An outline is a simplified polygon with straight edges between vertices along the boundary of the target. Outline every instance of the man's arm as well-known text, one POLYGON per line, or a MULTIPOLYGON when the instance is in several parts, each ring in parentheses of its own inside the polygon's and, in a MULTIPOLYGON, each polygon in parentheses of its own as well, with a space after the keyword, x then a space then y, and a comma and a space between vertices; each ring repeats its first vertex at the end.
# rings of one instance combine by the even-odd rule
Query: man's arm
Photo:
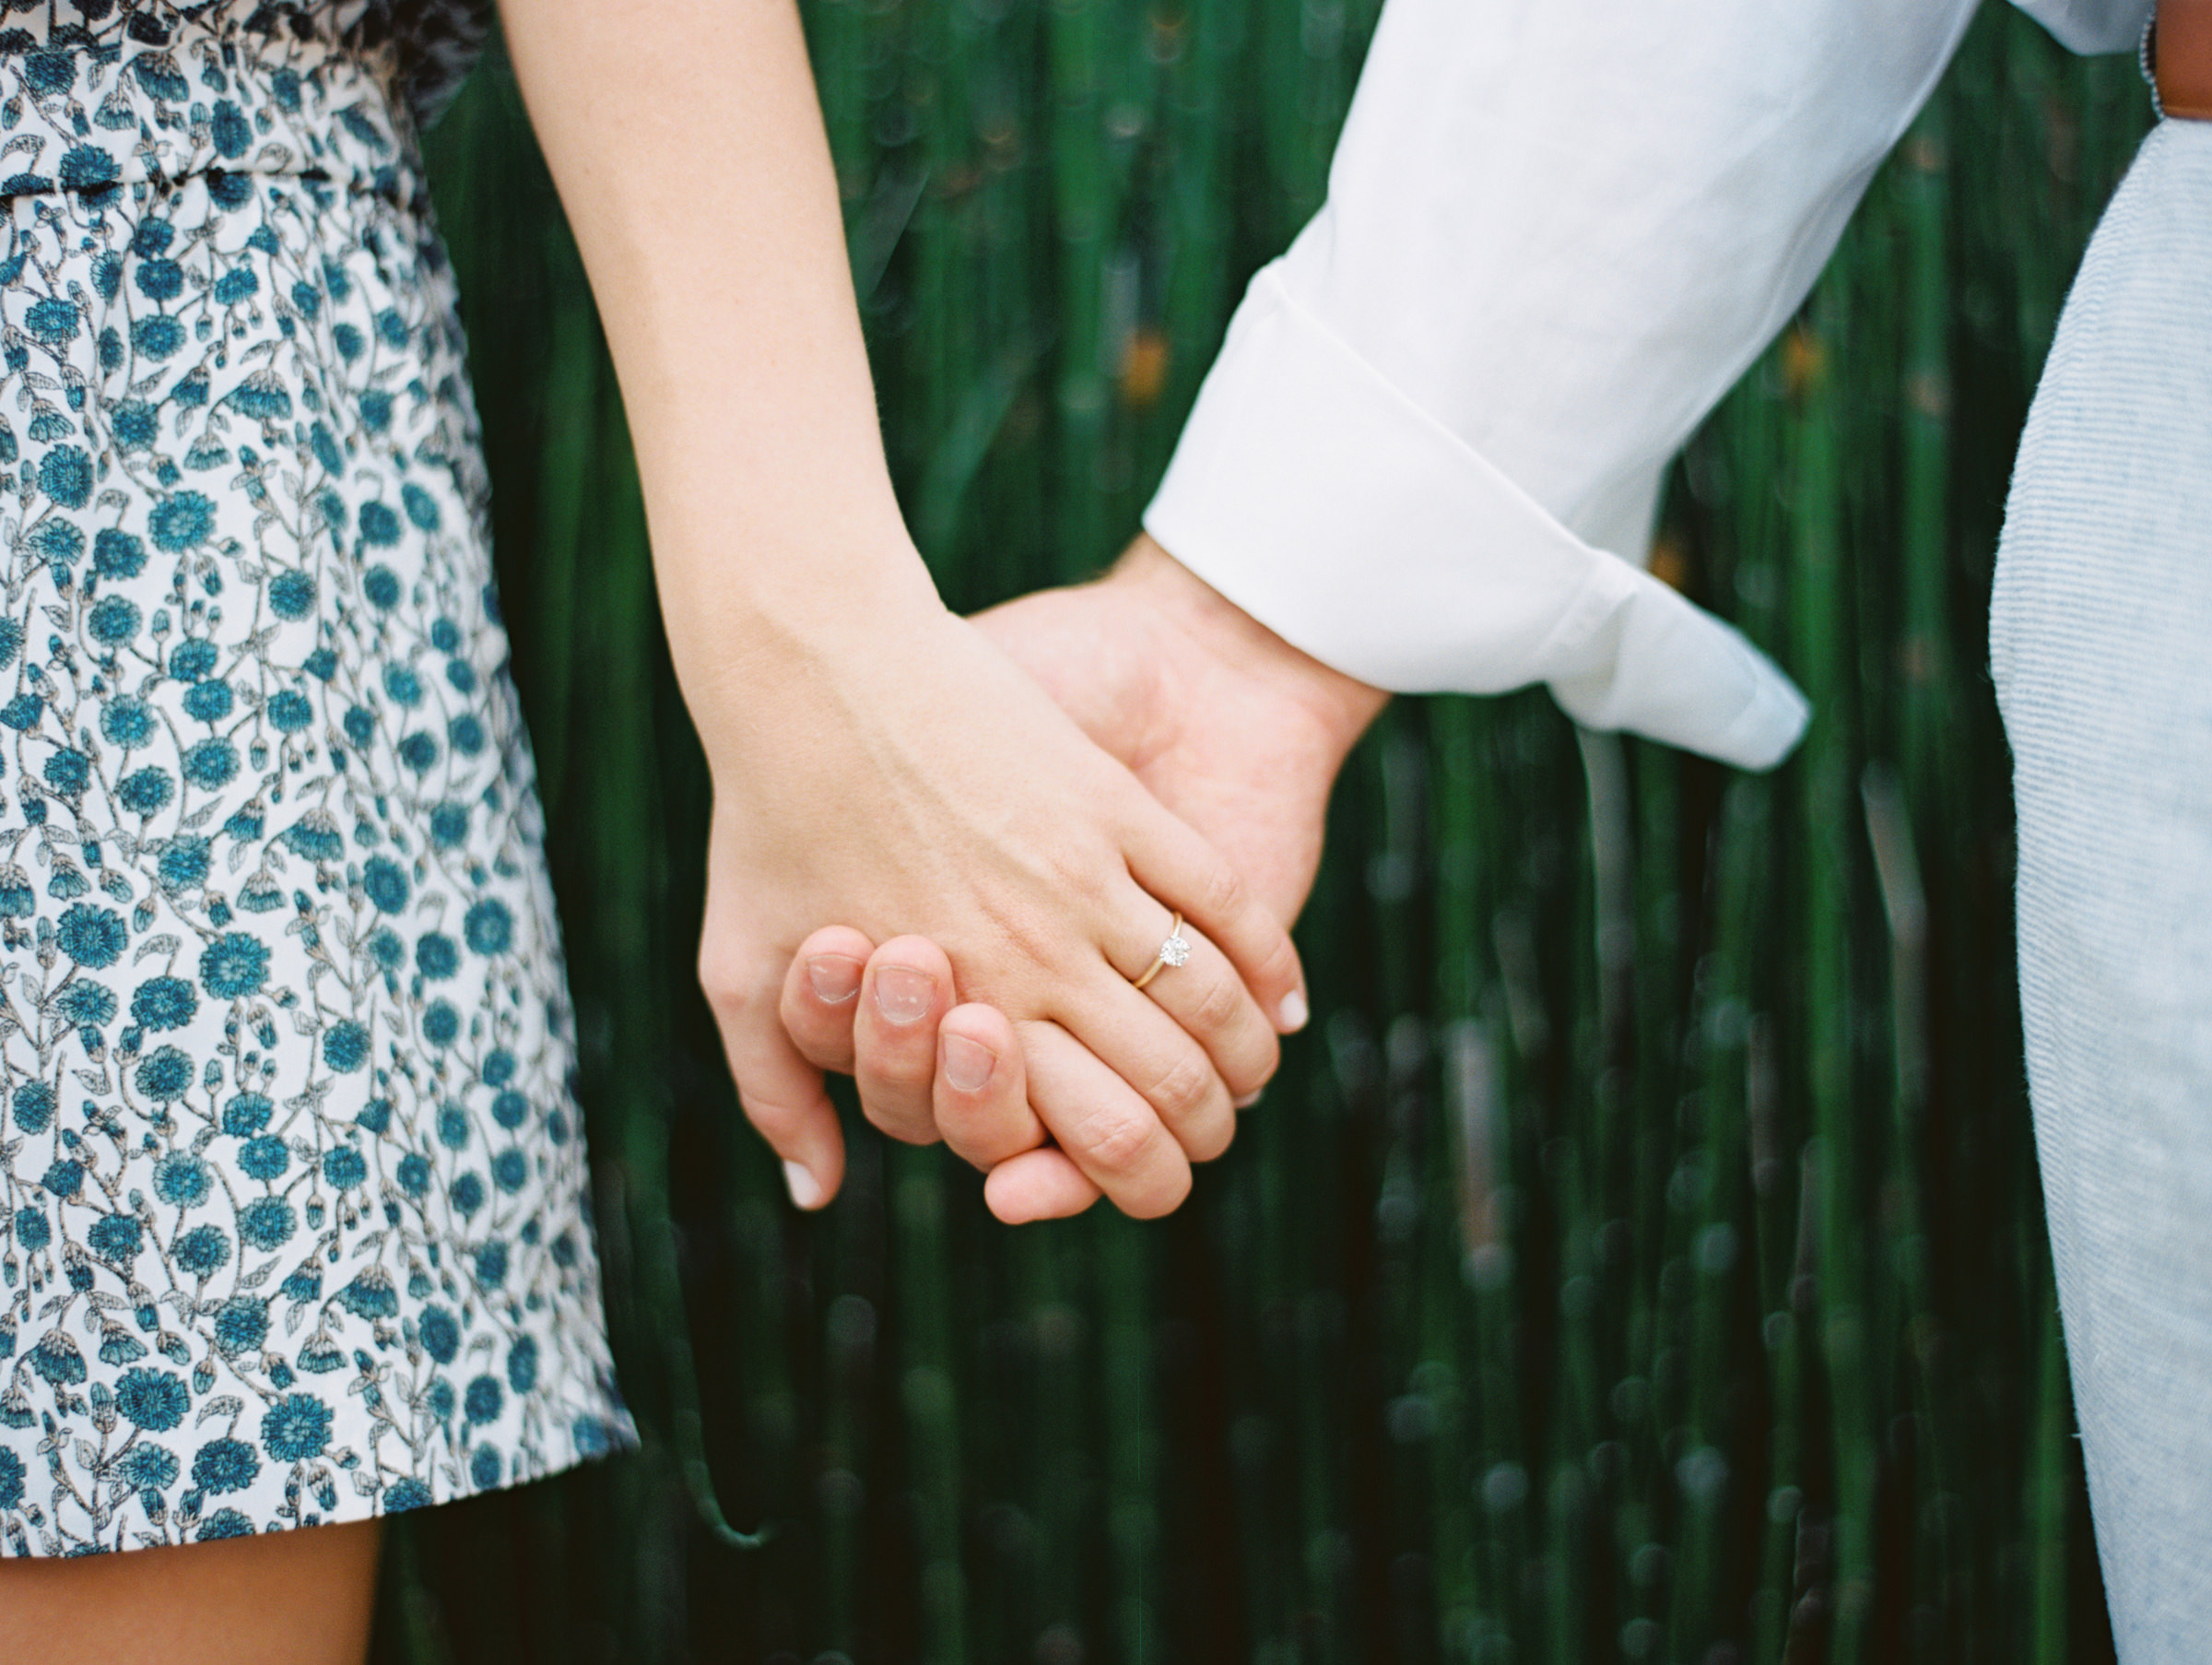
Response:
MULTIPOLYGON (((1159 541, 1207 583, 1306 652, 1365 681, 1401 691, 1495 691, 1544 679, 1581 721, 1636 730, 1747 766, 1771 765, 1795 742, 1806 709, 1784 678, 1736 634, 1640 572, 1664 465, 1802 301, 1873 173, 1931 90, 1974 11, 1969 0, 1390 0, 1333 166, 1329 200, 1287 254, 1254 279, 1145 523, 1159 541)), ((2147 0, 2041 0, 2038 13, 2071 44, 2107 47, 2132 41, 2147 0)))

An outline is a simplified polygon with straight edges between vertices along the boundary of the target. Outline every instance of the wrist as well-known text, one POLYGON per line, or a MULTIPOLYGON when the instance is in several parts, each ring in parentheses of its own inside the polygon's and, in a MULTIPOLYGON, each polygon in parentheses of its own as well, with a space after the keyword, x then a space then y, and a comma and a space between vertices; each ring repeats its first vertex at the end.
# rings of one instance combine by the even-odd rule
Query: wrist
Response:
POLYGON ((901 533, 894 538, 832 540, 804 558, 782 559, 748 539, 744 559, 662 561, 661 600, 677 680, 716 779, 742 780, 769 753, 797 743, 868 698, 868 690, 901 679, 916 655, 927 656, 941 632, 959 624, 938 596, 919 556, 901 533), (796 576, 808 568, 817 575, 811 582, 796 576))
POLYGON ((1105 582, 1126 586, 1145 608, 1194 649, 1259 682, 1308 713, 1342 752, 1347 752, 1389 702, 1390 693, 1339 671, 1293 645, 1196 576, 1147 533, 1141 533, 1124 554, 1105 582))

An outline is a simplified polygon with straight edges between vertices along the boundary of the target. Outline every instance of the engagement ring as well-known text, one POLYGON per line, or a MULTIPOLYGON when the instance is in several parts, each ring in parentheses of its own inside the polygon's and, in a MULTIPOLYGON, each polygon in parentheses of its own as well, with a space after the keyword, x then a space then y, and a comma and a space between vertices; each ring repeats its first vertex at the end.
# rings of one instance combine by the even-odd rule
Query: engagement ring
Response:
POLYGON ((1171 928, 1171 932, 1150 965, 1142 975, 1134 980, 1134 987, 1142 991, 1164 968, 1180 967, 1187 963, 1192 945, 1181 935, 1182 915, 1176 911, 1171 928))

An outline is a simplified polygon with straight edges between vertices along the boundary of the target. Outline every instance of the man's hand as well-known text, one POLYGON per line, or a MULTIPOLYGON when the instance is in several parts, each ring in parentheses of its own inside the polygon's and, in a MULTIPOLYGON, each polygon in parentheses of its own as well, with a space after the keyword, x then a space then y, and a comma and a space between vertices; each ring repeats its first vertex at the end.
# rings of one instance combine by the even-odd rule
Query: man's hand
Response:
POLYGON ((1034 677, 1093 741, 1130 768, 1162 805, 1207 838, 1286 924, 1300 911, 1319 865, 1327 797, 1346 755, 1389 698, 1301 653, 1200 581, 1146 535, 1138 537, 1107 577, 1090 585, 1036 593, 977 615, 977 627, 1034 677))
MULTIPOLYGON (((1318 868, 1328 795, 1345 757, 1388 696, 1312 660, 1199 581, 1147 537, 1140 537, 1109 575, 1094 584, 1031 595, 978 616, 977 628, 1036 679, 1093 741, 1127 766, 1161 804, 1209 840, 1266 906, 1287 924, 1302 906, 1318 868)), ((1004 1019, 985 1004, 957 1005, 950 962, 925 939, 902 938, 880 946, 842 926, 818 933, 802 946, 784 985, 781 1016, 798 1048, 816 1066, 856 1074, 873 1120, 932 1118, 956 1152, 992 1172, 985 1195, 995 1214, 1011 1222, 1081 1212, 1100 1194, 1063 1151, 1047 1144, 1027 1102, 1022 1057, 1004 1019), (930 991, 884 1010, 863 992, 885 986, 930 991)))

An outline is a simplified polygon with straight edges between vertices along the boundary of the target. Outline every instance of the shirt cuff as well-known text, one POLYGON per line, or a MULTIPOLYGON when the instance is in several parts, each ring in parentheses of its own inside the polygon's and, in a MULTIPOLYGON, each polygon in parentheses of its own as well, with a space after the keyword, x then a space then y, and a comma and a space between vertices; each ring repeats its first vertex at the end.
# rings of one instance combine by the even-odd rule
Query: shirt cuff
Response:
POLYGON ((1496 693, 1544 680, 1568 713, 1589 727, 1628 729, 1743 767, 1764 770, 1781 761, 1802 735, 1810 709, 1788 679, 1738 632, 1623 559, 1584 544, 1501 472, 1401 393, 1290 296, 1272 266, 1255 278, 1203 388, 1165 478, 1143 518, 1147 531, 1185 567, 1291 644, 1344 673, 1391 691, 1496 693))

